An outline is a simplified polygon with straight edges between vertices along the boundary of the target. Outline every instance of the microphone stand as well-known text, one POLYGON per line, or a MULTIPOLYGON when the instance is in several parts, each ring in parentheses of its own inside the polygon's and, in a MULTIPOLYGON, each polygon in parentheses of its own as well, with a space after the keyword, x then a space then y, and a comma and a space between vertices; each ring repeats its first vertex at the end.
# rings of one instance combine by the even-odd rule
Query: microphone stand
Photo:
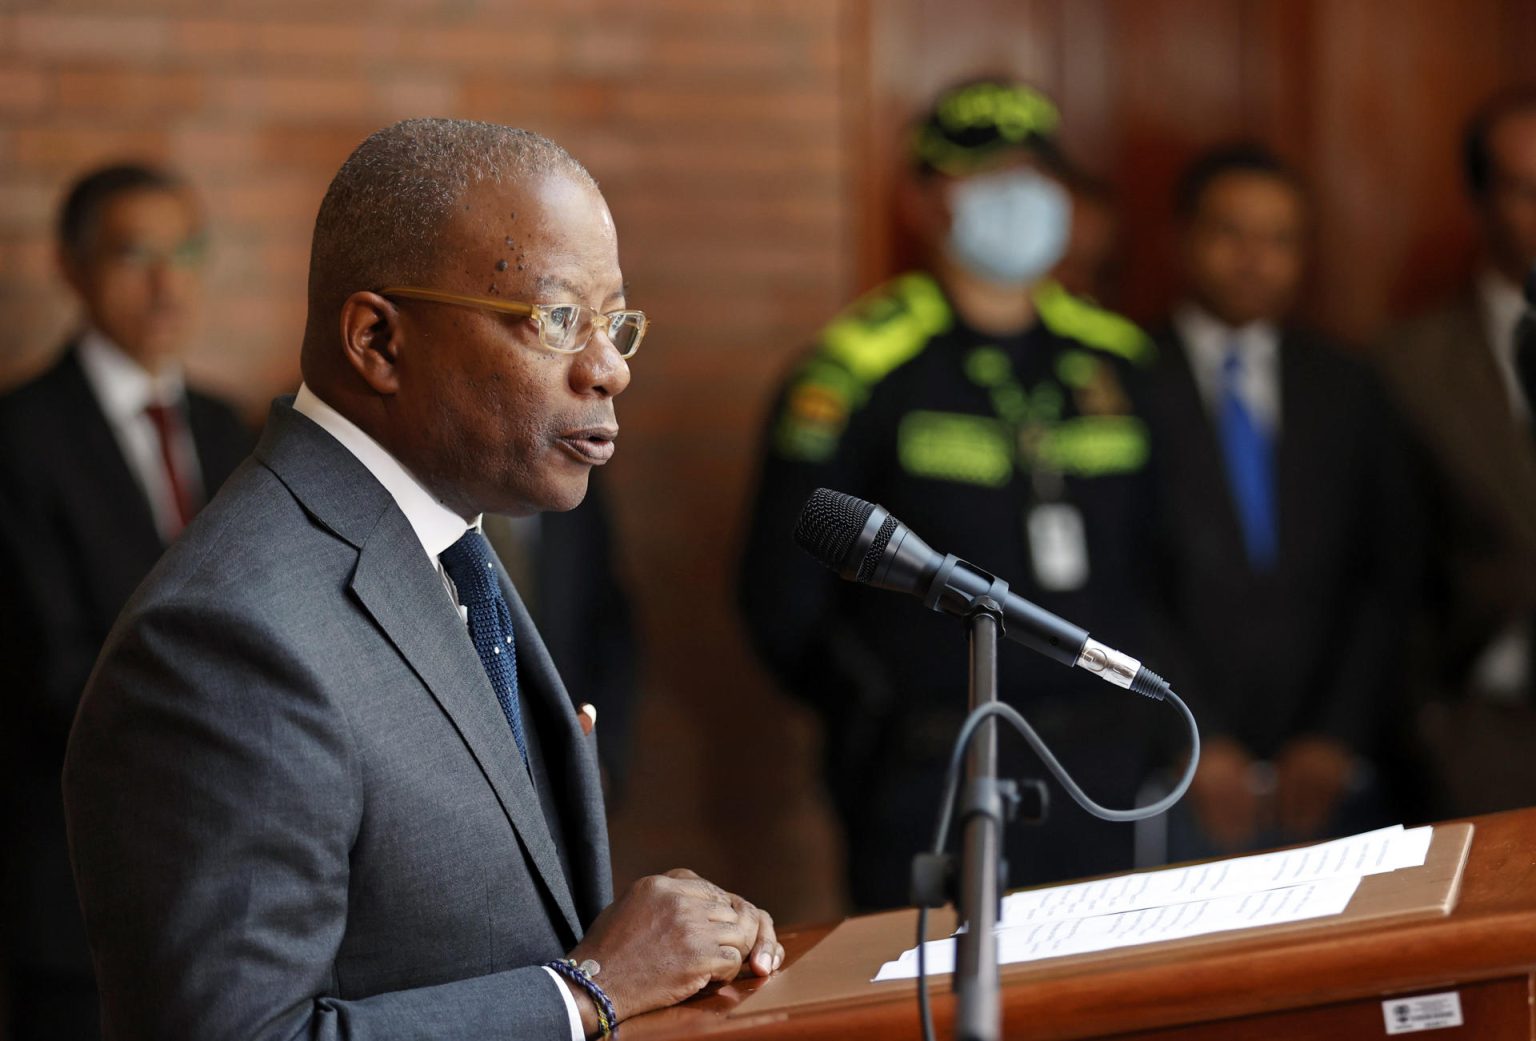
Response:
MULTIPOLYGON (((1000 907, 999 878, 1001 836, 1004 824, 1004 800, 997 777, 997 736, 995 719, 986 719, 968 751, 967 780, 961 809, 964 824, 960 878, 960 915, 965 931, 958 936, 954 982, 958 994, 954 1035, 960 1041, 998 1041, 1001 1031, 998 954, 995 927, 1000 907)), ((998 700, 998 639, 1004 628, 1002 605, 987 595, 975 598, 966 616, 970 638, 970 710, 998 700)))

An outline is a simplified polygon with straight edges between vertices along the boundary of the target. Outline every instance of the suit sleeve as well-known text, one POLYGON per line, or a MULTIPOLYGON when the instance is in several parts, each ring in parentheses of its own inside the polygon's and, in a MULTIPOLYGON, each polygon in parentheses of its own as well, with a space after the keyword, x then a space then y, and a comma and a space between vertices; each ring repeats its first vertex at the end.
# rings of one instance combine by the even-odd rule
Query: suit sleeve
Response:
POLYGON ((103 1014, 121 1041, 247 1041, 251 1039, 407 1039, 562 1038, 570 1031, 564 1000, 544 970, 537 966, 356 1000, 340 1000, 333 967, 347 920, 351 846, 365 823, 360 772, 348 719, 314 674, 257 621, 206 597, 143 608, 135 625, 115 633, 81 707, 65 762, 64 789, 74 867, 103 997, 103 1014))

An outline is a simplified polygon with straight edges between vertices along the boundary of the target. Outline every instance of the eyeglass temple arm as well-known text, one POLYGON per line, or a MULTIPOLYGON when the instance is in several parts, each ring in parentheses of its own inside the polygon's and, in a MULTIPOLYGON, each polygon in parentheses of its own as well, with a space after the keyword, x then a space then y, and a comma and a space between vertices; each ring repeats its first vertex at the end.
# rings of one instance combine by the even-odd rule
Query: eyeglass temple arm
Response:
POLYGON ((389 286, 378 290, 379 295, 399 297, 466 306, 502 312, 519 316, 533 316, 537 309, 531 304, 512 301, 498 301, 423 288, 396 286, 389 286))

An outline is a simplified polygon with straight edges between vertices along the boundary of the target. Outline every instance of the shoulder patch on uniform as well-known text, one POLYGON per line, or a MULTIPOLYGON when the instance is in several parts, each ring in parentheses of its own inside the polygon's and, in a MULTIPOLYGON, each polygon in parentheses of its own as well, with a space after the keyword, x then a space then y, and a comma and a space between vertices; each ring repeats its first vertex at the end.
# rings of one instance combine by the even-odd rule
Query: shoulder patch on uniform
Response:
POLYGON ((788 388, 773 433, 774 447, 784 458, 821 463, 833 457, 852 413, 867 401, 872 388, 893 371, 920 354, 932 338, 950 328, 951 314, 946 298, 930 275, 910 272, 862 296, 825 328, 816 347, 794 376, 788 388))
POLYGON ((863 296, 826 328, 821 338, 821 353, 841 363, 854 377, 867 386, 876 384, 897 368, 918 355, 932 338, 950 327, 952 320, 949 304, 935 281, 925 273, 910 273, 899 277, 863 296))
POLYGON ((1036 291, 1035 302, 1041 320, 1051 332, 1090 347, 1116 355, 1139 366, 1149 365, 1154 357, 1154 348, 1150 339, 1135 323, 1072 294, 1056 282, 1050 282, 1036 291))

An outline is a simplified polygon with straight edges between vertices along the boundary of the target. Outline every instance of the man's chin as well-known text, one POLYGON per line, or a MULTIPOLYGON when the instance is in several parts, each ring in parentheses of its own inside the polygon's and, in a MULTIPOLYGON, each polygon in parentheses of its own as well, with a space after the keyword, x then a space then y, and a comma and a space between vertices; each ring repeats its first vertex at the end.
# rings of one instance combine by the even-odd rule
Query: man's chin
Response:
POLYGON ((585 471, 577 475, 573 475, 551 482, 530 494, 504 498, 485 512, 514 517, 524 517, 542 513, 554 513, 565 512, 577 508, 587 495, 589 471, 585 471))

